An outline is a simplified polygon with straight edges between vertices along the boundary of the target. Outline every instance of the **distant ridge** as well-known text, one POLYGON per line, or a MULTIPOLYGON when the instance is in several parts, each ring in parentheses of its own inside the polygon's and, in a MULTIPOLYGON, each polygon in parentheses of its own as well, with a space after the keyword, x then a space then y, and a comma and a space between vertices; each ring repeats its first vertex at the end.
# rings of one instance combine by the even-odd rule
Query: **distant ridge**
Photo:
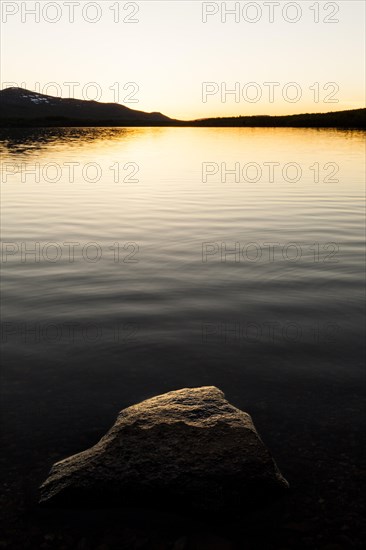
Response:
POLYGON ((278 116, 245 116, 217 118, 212 118, 194 121, 196 126, 211 127, 308 127, 334 127, 347 128, 366 129, 366 109, 351 110, 322 113, 312 113, 278 116))
POLYGON ((164 126, 209 127, 324 127, 366 129, 366 109, 361 109, 324 113, 314 113, 280 116, 246 116, 211 118, 188 121, 182 121, 170 118, 159 112, 148 113, 131 109, 116 103, 105 103, 74 99, 67 99, 41 94, 20 88, 8 88, 0 92, 0 127, 29 127, 46 126, 50 127, 75 126, 164 126))

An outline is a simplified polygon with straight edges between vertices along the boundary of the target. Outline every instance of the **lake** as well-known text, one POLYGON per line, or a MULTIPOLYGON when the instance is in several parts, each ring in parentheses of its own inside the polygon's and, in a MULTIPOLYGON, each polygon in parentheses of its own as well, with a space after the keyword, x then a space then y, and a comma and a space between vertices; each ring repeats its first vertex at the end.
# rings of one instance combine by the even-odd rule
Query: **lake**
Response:
MULTIPOLYGON (((36 490, 53 462, 94 444, 114 421, 118 410, 153 395, 188 386, 217 385, 232 403, 250 413, 260 433, 295 492, 276 518, 284 525, 292 521, 314 526, 316 535, 290 529, 280 536, 291 546, 307 538, 332 537, 337 545, 342 535, 358 545, 361 519, 358 473, 361 468, 361 440, 366 421, 361 408, 364 385, 364 191, 365 157, 364 132, 322 129, 262 128, 50 128, 42 129, 1 129, 0 138, 2 158, 2 411, 3 439, 8 451, 2 459, 11 490, 10 509, 36 515, 36 490)), ((231 541, 252 541, 237 528, 222 527, 219 537, 231 541)), ((43 539, 43 517, 38 517, 33 541, 34 545, 43 539)), ((157 540, 167 542, 167 528, 161 528, 157 540)), ((73 527, 76 537, 83 538, 81 527, 73 527)), ((144 536, 151 536, 151 528, 145 527, 144 536)))

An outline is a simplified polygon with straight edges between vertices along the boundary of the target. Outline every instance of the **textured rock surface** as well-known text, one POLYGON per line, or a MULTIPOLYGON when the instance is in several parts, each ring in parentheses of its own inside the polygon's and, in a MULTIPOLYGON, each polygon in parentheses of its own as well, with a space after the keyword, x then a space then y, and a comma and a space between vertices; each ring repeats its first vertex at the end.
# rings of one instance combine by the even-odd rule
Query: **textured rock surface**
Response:
POLYGON ((228 403, 220 390, 215 387, 198 387, 170 392, 150 399, 121 411, 114 426, 95 446, 55 464, 41 488, 41 503, 54 504, 84 504, 100 506, 139 504, 145 506, 152 503, 173 506, 186 503, 198 508, 215 509, 247 503, 253 496, 269 494, 274 490, 287 488, 288 484, 277 468, 270 454, 259 437, 249 415, 228 403))

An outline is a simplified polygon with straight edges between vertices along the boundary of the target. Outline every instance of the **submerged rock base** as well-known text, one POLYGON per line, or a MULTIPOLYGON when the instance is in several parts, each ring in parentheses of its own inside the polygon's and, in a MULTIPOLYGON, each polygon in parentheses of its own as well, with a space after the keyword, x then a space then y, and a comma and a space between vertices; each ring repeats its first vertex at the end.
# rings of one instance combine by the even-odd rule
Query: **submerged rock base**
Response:
POLYGON ((175 508, 183 503, 195 508, 211 510, 250 504, 250 500, 257 495, 266 495, 288 487, 287 481, 283 478, 269 452, 261 440, 249 415, 231 405, 217 387, 198 387, 173 391, 147 400, 121 411, 114 426, 96 445, 89 449, 54 464, 47 479, 40 488, 42 504, 71 505, 84 505, 98 507, 139 505, 143 507, 162 504, 175 508))

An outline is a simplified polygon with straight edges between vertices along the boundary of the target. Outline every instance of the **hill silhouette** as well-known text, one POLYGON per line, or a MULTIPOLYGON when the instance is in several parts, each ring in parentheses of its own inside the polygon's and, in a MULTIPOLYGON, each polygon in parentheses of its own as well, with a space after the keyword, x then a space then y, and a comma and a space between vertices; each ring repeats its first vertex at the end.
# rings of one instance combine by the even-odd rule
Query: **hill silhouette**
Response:
POLYGON ((121 104, 73 99, 67 99, 41 94, 20 88, 8 88, 0 92, 0 127, 73 126, 179 126, 192 127, 330 127, 366 129, 366 109, 359 109, 325 113, 313 113, 279 116, 244 116, 211 118, 188 121, 183 121, 170 118, 159 112, 148 113, 131 109, 121 104))
POLYGON ((0 92, 0 105, 1 109, 0 120, 3 126, 4 121, 22 122, 27 125, 36 121, 53 122, 79 121, 84 124, 96 123, 102 121, 110 121, 116 124, 127 123, 155 124, 171 120, 160 113, 148 113, 131 109, 116 103, 103 103, 95 101, 72 99, 67 99, 41 94, 20 88, 8 88, 0 92))

